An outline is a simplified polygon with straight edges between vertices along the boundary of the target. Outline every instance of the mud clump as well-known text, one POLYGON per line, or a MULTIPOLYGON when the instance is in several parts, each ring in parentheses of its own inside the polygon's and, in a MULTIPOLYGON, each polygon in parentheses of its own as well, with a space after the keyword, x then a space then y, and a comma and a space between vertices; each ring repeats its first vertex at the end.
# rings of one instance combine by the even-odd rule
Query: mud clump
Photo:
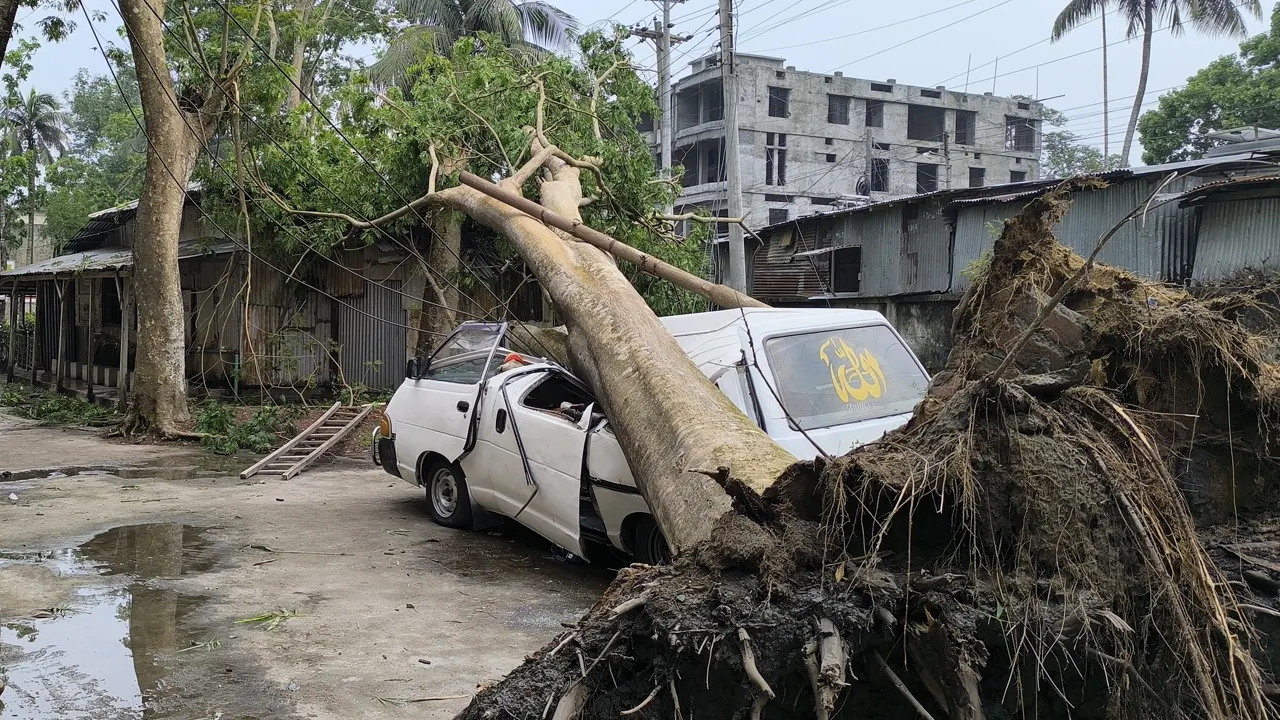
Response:
POLYGON ((795 465, 760 498, 734 498, 739 512, 709 544, 666 568, 629 567, 578 625, 474 700, 464 719, 648 716, 715 718, 1068 718, 1275 718, 1268 696, 1278 653, 1253 622, 1274 623, 1276 590, 1280 588, 1280 547, 1255 539, 1241 545, 1242 527, 1264 538, 1278 527, 1265 516, 1280 490, 1271 447, 1277 418, 1276 348, 1270 337, 1243 322, 1242 301, 1221 296, 1203 299, 1086 260, 1056 242, 1051 230, 1067 211, 1068 184, 1032 202, 1004 228, 988 266, 957 308, 954 350, 909 424, 845 457, 795 465), (742 544, 741 522, 763 527, 769 540, 762 545, 742 544))

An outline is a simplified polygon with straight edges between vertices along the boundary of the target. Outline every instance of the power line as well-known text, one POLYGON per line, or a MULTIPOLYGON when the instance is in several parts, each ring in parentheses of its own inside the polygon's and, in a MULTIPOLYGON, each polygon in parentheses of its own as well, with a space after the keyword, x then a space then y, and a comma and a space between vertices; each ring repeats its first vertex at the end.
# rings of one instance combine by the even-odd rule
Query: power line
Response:
MULTIPOLYGON (((883 25, 833 37, 790 45, 766 48, 758 52, 769 52, 809 46, 846 39, 882 30, 929 17, 959 7, 977 2, 979 0, 963 0, 962 2, 937 10, 883 25)), ((758 37, 758 33, 752 37, 758 37)))
MULTIPOLYGON (((125 103, 139 128, 146 127, 130 102, 108 57, 102 47, 101 42, 86 7, 82 4, 81 8, 84 12, 98 49, 106 64, 123 102, 125 103)), ((302 285, 332 300, 374 320, 409 330, 418 330, 407 325, 376 316, 352 305, 298 278, 294 279, 302 285)), ((288 275, 285 271, 256 254, 224 229, 212 216, 205 216, 206 220, 221 234, 256 259, 280 273, 288 275)), ((160 162, 166 173, 178 188, 189 197, 189 191, 184 183, 179 181, 168 164, 156 150, 150 135, 144 132, 150 150, 160 162)), ((177 105, 175 97, 168 96, 190 130, 185 115, 177 105)), ((143 58, 153 74, 160 78, 149 58, 144 53, 143 58)))
POLYGON ((937 33, 951 28, 960 23, 974 18, 1008 4, 1015 0, 1001 0, 1001 1, 976 13, 970 15, 943 26, 934 29, 903 41, 884 49, 838 66, 833 70, 838 70, 863 61, 898 48, 937 33))

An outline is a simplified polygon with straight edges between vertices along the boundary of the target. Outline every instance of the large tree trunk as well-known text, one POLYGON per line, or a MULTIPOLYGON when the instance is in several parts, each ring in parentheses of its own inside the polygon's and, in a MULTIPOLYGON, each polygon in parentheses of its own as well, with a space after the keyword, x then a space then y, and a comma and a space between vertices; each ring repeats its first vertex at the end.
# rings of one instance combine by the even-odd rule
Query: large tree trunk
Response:
POLYGON ((415 354, 425 357, 450 333, 456 328, 460 298, 456 277, 461 255, 461 246, 463 215, 448 209, 437 209, 430 220, 431 236, 425 267, 421 269, 424 275, 423 304, 420 316, 418 338, 415 354))
POLYGON ((2 65, 3 58, 7 51, 7 46, 11 38, 18 8, 20 4, 19 0, 0 0, 0 65, 2 65))
POLYGON ((286 111, 290 111, 298 107, 301 102, 301 89, 307 37, 308 32, 307 25, 310 15, 314 7, 312 0, 299 0, 293 8, 297 17, 296 36, 294 40, 292 53, 290 82, 287 88, 286 111))
POLYGON ((178 262, 178 245, 187 185, 204 137, 196 137, 191 130, 208 134, 198 116, 182 116, 168 73, 160 17, 164 17, 164 0, 121 0, 121 9, 136 66, 146 132, 150 145, 136 217, 133 248, 138 320, 138 339, 133 399, 130 415, 131 429, 151 428, 165 435, 176 434, 189 415, 186 402, 184 317, 178 262))
POLYGON ((28 254, 27 261, 29 265, 34 262, 34 252, 36 240, 35 225, 35 219, 36 211, 35 207, 36 175, 35 154, 34 150, 29 150, 32 157, 32 166, 29 171, 28 178, 29 182, 28 187, 28 226, 27 230, 28 240, 28 254))
POLYGON ((1130 167, 1130 154, 1144 100, 1150 67, 1154 20, 1153 13, 1154 0, 1150 0, 1145 4, 1142 55, 1139 80, 1133 106, 1127 127, 1122 150, 1122 167, 1130 167))
MULTIPOLYGON (((735 520, 729 495, 713 479, 699 472, 727 468, 727 476, 761 493, 795 461, 702 375, 607 254, 588 244, 560 234, 526 214, 468 187, 455 187, 438 194, 443 202, 508 237, 562 314, 567 329, 571 366, 594 389, 610 415, 610 420, 640 488, 672 549, 680 554, 704 543, 721 524, 735 520)), ((546 164, 553 177, 541 185, 541 204, 558 214, 580 220, 579 205, 582 195, 579 171, 554 158, 546 164)), ((503 186, 518 193, 520 188, 508 180, 503 186)))

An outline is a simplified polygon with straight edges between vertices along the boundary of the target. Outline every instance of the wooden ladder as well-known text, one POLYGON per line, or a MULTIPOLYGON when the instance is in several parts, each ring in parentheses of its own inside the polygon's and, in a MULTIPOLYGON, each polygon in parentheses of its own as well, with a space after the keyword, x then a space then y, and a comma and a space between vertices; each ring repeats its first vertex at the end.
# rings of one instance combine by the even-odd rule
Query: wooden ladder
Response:
POLYGON ((322 416, 295 437, 273 452, 241 473, 240 478, 246 479, 260 473, 280 475, 282 479, 288 480, 300 473, 321 457, 343 438, 360 425, 372 410, 372 405, 347 407, 336 401, 322 416))

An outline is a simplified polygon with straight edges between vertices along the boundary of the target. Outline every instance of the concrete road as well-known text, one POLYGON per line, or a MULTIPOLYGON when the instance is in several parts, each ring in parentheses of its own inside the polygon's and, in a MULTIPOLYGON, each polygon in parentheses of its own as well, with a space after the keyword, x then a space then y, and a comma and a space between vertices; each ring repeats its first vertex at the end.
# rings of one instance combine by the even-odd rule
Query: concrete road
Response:
POLYGON ((8 677, 2 718, 106 718, 129 717, 190 718, 446 718, 460 710, 478 685, 495 681, 556 635, 596 600, 613 575, 604 569, 558 564, 539 540, 519 532, 467 533, 436 527, 426 518, 421 492, 369 465, 348 461, 316 468, 291 481, 238 479, 234 472, 251 461, 216 458, 186 447, 117 445, 80 431, 40 428, 0 418, 0 470, 12 473, 0 485, 0 674, 8 677))

